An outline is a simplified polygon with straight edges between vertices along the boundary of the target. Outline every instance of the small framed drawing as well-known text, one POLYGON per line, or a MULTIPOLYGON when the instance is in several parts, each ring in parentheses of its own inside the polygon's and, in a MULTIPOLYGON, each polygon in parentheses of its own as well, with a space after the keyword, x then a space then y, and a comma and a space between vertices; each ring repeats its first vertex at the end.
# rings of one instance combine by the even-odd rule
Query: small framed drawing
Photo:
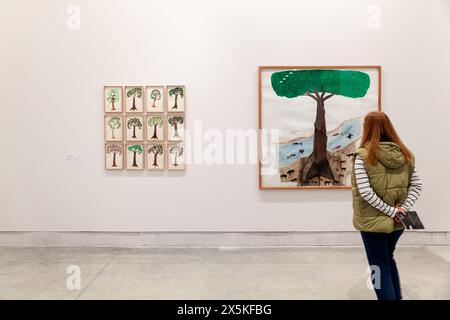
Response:
POLYGON ((185 151, 184 144, 182 143, 169 143, 167 148, 168 150, 167 155, 168 153, 168 170, 185 170, 185 151))
POLYGON ((182 141, 184 140, 184 136, 185 120, 184 114, 168 114, 167 119, 167 123, 168 141, 182 141))
POLYGON ((104 118, 104 133, 105 141, 123 141, 123 116, 119 115, 113 115, 107 114, 104 118))
POLYGON ((122 113, 123 109, 122 107, 123 101, 122 87, 120 86, 104 86, 103 92, 103 96, 104 112, 107 113, 122 113))
POLYGON ((165 168, 165 157, 166 151, 165 153, 166 146, 162 143, 154 143, 150 144, 146 144, 146 153, 147 159, 146 161, 148 170, 164 170, 165 168))
POLYGON ((143 123, 145 118, 141 115, 129 115, 125 117, 126 133, 126 140, 129 141, 143 141, 144 133, 143 135, 144 127, 143 123))
POLYGON ((129 113, 142 113, 143 111, 143 87, 141 86, 126 86, 125 89, 126 112, 129 113))
POLYGON ((165 137, 165 118, 163 114, 156 114, 154 115, 147 115, 146 120, 146 140, 149 141, 163 141, 165 137))
POLYGON ((185 110, 185 86, 177 86, 173 85, 171 86, 167 86, 167 92, 168 108, 168 112, 184 112, 185 110))
POLYGON ((123 170, 124 166, 123 161, 124 157, 124 153, 123 144, 113 143, 106 143, 105 146, 105 169, 108 170, 123 170))
POLYGON ((146 86, 145 89, 145 97, 146 111, 147 113, 160 112, 164 112, 165 100, 165 87, 163 86, 146 86))
POLYGON ((144 168, 144 145, 139 143, 135 144, 126 144, 126 169, 129 170, 143 170, 144 168))

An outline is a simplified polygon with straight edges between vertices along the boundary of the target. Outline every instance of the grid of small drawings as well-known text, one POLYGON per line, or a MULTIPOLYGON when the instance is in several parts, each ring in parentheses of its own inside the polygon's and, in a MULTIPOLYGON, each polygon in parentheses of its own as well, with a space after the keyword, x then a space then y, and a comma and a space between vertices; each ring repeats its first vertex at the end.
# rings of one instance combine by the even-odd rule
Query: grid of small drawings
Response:
POLYGON ((179 85, 170 85, 166 86, 104 86, 103 91, 105 158, 105 170, 185 170, 185 147, 184 143, 185 117, 185 86, 179 85))

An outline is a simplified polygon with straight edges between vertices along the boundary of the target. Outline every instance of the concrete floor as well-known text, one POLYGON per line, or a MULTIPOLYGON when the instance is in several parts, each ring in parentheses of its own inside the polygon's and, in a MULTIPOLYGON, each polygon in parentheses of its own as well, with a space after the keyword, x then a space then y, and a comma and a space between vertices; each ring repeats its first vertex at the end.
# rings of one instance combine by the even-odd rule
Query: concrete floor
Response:
MULTIPOLYGON (((134 249, 45 247, 0 247, 0 299, 375 299, 374 293, 367 288, 366 258, 362 248, 354 247, 291 247, 233 248, 152 248, 134 249), (67 289, 67 268, 71 265, 79 266, 81 273, 81 289, 67 289)), ((405 299, 450 299, 450 247, 401 247, 396 250, 405 299)))

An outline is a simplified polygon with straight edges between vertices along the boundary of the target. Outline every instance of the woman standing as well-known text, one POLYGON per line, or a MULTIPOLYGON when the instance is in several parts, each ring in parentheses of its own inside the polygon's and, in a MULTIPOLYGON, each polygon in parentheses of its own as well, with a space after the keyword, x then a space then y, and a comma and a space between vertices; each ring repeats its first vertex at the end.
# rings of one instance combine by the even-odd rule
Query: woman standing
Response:
POLYGON ((370 267, 377 279, 373 279, 374 289, 379 300, 402 300, 399 275, 394 258, 394 252, 396 244, 405 229, 400 221, 400 216, 405 215, 419 197, 422 190, 422 184, 414 165, 414 156, 403 143, 396 132, 388 116, 382 112, 371 112, 365 116, 361 145, 354 158, 354 170, 352 176, 353 214, 353 225, 361 234, 370 267))

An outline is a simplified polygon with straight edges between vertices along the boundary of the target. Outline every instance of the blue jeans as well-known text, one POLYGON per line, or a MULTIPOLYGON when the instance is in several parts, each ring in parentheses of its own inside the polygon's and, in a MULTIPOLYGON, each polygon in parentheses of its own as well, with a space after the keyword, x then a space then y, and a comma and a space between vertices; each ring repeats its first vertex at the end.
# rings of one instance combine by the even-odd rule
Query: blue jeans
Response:
POLYGON ((390 233, 361 232, 361 234, 365 249, 369 264, 373 272, 372 275, 372 280, 378 300, 402 300, 399 275, 394 256, 395 247, 404 230, 398 230, 390 233))

